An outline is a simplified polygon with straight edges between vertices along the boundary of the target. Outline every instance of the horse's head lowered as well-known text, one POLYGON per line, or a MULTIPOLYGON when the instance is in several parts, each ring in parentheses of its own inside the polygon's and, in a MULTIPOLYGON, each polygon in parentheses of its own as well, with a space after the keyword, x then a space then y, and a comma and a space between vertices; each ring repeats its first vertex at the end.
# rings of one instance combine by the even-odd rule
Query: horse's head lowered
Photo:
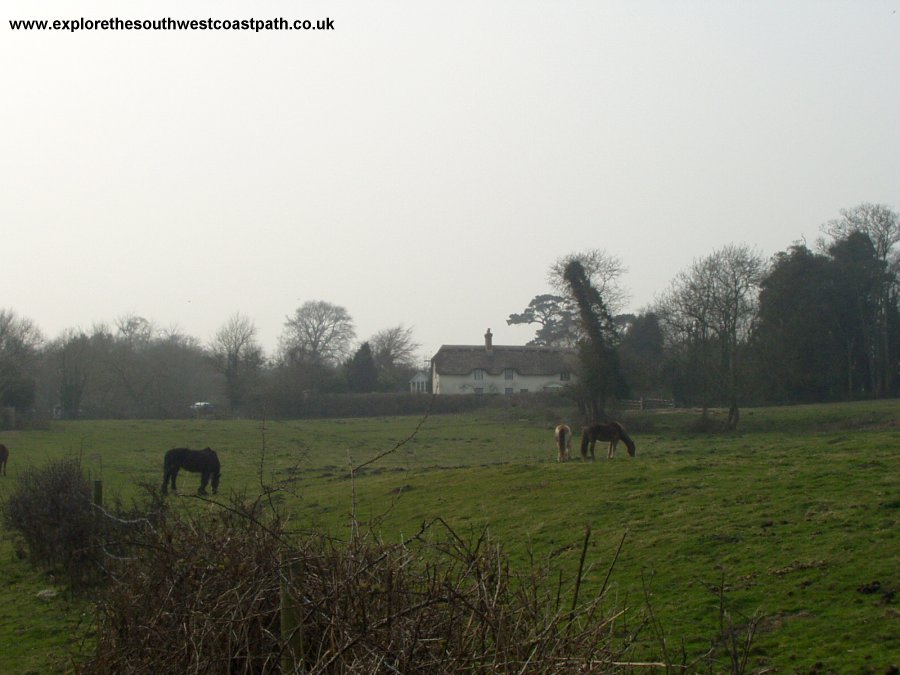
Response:
POLYGON ((221 475, 220 465, 216 453, 210 447, 206 447, 203 451, 211 454, 214 459, 212 465, 216 468, 211 472, 210 481, 213 494, 217 494, 221 475))

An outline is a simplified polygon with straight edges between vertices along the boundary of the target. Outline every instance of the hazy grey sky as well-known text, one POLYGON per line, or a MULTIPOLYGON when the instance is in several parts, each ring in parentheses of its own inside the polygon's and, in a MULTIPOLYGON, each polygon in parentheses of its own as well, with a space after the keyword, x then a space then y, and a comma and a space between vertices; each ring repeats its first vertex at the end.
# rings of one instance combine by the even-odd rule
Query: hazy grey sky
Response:
POLYGON ((546 289, 546 270, 560 255, 598 247, 624 260, 631 310, 646 306, 693 260, 729 243, 751 243, 767 257, 805 236, 812 244, 822 223, 863 201, 900 205, 900 0, 779 2, 432 1, 376 2, 72 2, 11 0, 0 6, 0 305, 34 320, 51 339, 66 327, 84 327, 131 312, 206 340, 236 310, 254 319, 266 350, 273 351, 287 315, 307 300, 324 300, 347 307, 361 340, 400 322, 412 327, 425 355, 444 344, 478 343, 489 326, 496 344, 522 344, 534 330, 507 326, 504 320, 546 289), (12 31, 9 19, 79 18, 333 18, 335 30, 266 32, 12 31))

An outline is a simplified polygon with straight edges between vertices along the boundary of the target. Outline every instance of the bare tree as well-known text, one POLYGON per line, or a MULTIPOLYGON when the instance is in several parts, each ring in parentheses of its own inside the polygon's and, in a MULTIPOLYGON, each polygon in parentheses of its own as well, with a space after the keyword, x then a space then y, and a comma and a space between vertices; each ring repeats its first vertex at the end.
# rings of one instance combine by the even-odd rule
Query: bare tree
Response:
POLYGON ((728 427, 735 428, 739 420, 739 367, 743 349, 747 342, 756 312, 759 285, 764 271, 764 261, 759 253, 746 246, 730 245, 694 263, 689 270, 679 273, 667 294, 659 304, 659 314, 674 339, 687 349, 691 360, 689 369, 698 369, 704 414, 715 393, 712 388, 718 384, 729 403, 728 427))
POLYGON ((316 364, 336 365, 349 356, 352 342, 355 338, 355 329, 352 319, 345 308, 323 301, 308 301, 296 310, 293 316, 287 318, 284 332, 281 337, 282 357, 291 362, 310 362, 316 364))
POLYGON ((412 368, 416 367, 416 352, 421 346, 413 340, 413 327, 404 327, 401 323, 400 325, 382 330, 371 337, 369 341, 378 368, 394 368, 399 367, 412 368))
POLYGON ((863 203, 851 209, 841 209, 841 218, 831 220, 822 226, 822 230, 837 240, 844 239, 853 232, 858 231, 868 235, 874 246, 879 259, 887 263, 894 246, 900 242, 900 219, 897 214, 885 205, 879 204, 863 203))
POLYGON ((243 403, 251 385, 258 375, 264 361, 263 351, 256 339, 257 328, 251 319, 239 313, 235 313, 223 324, 214 337, 210 347, 217 370, 224 375, 226 382, 226 395, 232 410, 238 410, 243 403))
POLYGON ((27 407, 33 403, 35 395, 36 385, 35 381, 38 351, 43 341, 43 337, 37 326, 29 319, 19 316, 12 310, 0 308, 0 405, 8 406, 27 407))
POLYGON ((143 317, 133 314, 126 314, 117 318, 115 322, 118 333, 117 337, 122 340, 134 346, 141 344, 147 344, 156 336, 157 330, 153 322, 143 317))
POLYGON ((378 388, 384 391, 407 390, 409 379, 417 369, 416 352, 421 346, 414 341, 412 328, 401 324, 380 331, 370 338, 369 343, 378 375, 378 388))
MULTIPOLYGON (((574 300, 571 295, 571 288, 565 278, 566 269, 573 262, 577 261, 581 266, 590 285, 601 295, 610 314, 614 315, 620 312, 628 297, 627 293, 620 284, 620 278, 627 270, 621 259, 600 249, 590 249, 583 251, 569 254, 560 258, 550 267, 547 277, 548 283, 557 294, 566 296, 574 300)), ((573 308, 575 315, 578 310, 573 308)))
POLYGON ((156 330, 152 322, 138 315, 126 314, 115 319, 116 332, 107 344, 108 350, 104 357, 104 362, 124 394, 131 414, 141 416, 147 415, 152 380, 152 372, 149 366, 150 361, 148 353, 156 330))
POLYGON ((92 350, 100 368, 96 374, 97 386, 92 385, 84 407, 92 409, 92 414, 102 411, 106 415, 146 418, 150 417, 165 418, 187 415, 188 406, 200 392, 205 393, 220 386, 206 352, 196 338, 182 334, 175 327, 160 332, 151 321, 139 316, 127 315, 116 320, 117 333, 113 334, 104 326, 97 326, 91 336, 92 350))
POLYGON ((64 418, 77 418, 81 415, 82 400, 92 369, 91 338, 81 330, 67 329, 48 346, 47 355, 51 360, 56 381, 56 396, 64 418))

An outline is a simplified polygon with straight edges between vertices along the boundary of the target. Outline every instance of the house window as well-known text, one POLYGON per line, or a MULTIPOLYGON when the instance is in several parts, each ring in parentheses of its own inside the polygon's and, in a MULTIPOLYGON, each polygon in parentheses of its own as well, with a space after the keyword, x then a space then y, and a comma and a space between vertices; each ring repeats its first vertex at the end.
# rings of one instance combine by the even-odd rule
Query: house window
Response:
POLYGON ((570 379, 570 373, 565 371, 560 373, 560 380, 563 381, 569 381, 570 379))
POLYGON ((507 380, 513 380, 514 378, 514 370, 511 368, 508 368, 504 369, 504 379, 507 380))
POLYGON ((485 371, 482 369, 478 368, 474 370, 474 379, 477 380, 483 380, 484 378, 485 371))
POLYGON ((513 388, 505 388, 505 395, 512 395, 513 393, 513 388))

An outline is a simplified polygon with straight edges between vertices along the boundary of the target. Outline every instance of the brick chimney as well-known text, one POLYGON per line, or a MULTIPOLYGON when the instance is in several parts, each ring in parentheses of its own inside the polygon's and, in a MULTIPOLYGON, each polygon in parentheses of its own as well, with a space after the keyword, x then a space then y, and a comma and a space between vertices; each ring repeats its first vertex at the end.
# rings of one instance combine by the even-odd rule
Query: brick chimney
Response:
POLYGON ((492 351, 492 334, 489 327, 484 335, 485 343, 485 350, 489 352, 492 351))

